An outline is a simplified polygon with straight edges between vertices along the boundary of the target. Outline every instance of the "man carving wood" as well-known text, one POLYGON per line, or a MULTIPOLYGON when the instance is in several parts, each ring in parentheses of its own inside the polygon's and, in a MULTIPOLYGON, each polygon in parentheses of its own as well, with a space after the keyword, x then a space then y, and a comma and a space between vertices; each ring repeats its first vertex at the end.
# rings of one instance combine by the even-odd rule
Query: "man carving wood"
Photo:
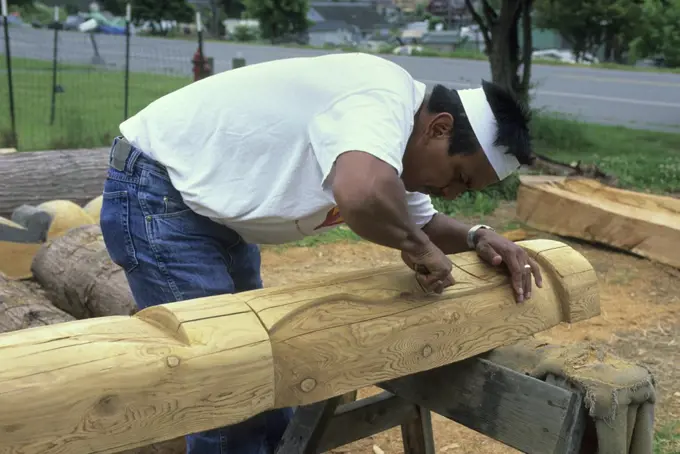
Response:
MULTIPOLYGON (((502 179, 532 159, 528 129, 528 116, 516 101, 497 86, 484 82, 481 88, 455 91, 437 84, 430 94, 400 66, 377 56, 356 53, 276 60, 221 73, 194 83, 159 99, 120 125, 121 135, 112 146, 108 177, 105 183, 100 223, 110 258, 124 269, 138 308, 182 300, 261 288, 259 244, 285 243, 325 231, 343 223, 366 240, 399 250, 426 291, 439 293, 454 283, 447 255, 473 249, 488 263, 508 266, 518 303, 531 296, 533 275, 537 286, 541 286, 540 270, 522 249, 485 226, 468 226, 434 210, 430 195, 454 199, 466 190, 479 190, 502 179)), ((273 451, 292 413, 288 408, 262 414, 236 425, 187 436, 187 454, 253 454, 273 451)))

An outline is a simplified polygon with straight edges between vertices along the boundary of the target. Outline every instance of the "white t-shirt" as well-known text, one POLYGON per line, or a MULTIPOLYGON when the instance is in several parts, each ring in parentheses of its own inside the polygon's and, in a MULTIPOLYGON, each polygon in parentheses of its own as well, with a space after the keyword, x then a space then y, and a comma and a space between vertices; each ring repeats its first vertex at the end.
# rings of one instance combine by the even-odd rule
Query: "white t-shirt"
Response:
MULTIPOLYGON (((235 230, 249 243, 280 244, 323 232, 343 222, 336 206, 328 178, 337 156, 352 149, 367 152, 390 164, 401 175, 403 153, 414 124, 414 116, 425 96, 425 85, 415 80, 401 67, 383 58, 363 53, 351 53, 276 60, 223 72, 189 85, 158 99, 119 126, 122 135, 145 154, 166 166, 173 184, 189 207, 195 211, 235 230)), ((435 213, 430 198, 424 194, 407 192, 409 214, 418 226, 426 224, 435 213)))

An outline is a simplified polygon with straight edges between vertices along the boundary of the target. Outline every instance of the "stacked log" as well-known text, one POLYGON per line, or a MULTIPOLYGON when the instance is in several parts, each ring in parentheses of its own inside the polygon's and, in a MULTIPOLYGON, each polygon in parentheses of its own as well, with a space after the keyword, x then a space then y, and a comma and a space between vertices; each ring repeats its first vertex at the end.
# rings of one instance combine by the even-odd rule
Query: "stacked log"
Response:
POLYGON ((135 312, 136 307, 123 270, 112 261, 106 249, 99 226, 91 224, 71 229, 65 234, 46 243, 38 252, 33 261, 32 270, 34 277, 47 292, 55 306, 79 319, 115 315, 130 315, 135 312))
POLYGON ((38 286, 10 280, 4 274, 0 272, 0 334, 13 331, 75 320, 72 316, 54 306, 38 286))
POLYGON ((15 208, 24 204, 37 206, 41 203, 56 199, 69 200, 81 206, 101 194, 108 169, 109 148, 65 150, 13 153, 0 155, 0 190, 0 215, 9 218, 15 208))

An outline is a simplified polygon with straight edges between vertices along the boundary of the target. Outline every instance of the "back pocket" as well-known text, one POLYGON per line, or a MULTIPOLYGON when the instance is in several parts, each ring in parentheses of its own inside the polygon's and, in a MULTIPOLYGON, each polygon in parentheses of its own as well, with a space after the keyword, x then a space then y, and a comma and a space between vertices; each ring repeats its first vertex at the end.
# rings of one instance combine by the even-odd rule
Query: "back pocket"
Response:
POLYGON ((138 262, 130 230, 129 217, 129 196, 127 191, 116 191, 114 192, 103 192, 103 198, 100 219, 100 225, 102 232, 104 242, 112 261, 129 273, 137 267, 138 262))

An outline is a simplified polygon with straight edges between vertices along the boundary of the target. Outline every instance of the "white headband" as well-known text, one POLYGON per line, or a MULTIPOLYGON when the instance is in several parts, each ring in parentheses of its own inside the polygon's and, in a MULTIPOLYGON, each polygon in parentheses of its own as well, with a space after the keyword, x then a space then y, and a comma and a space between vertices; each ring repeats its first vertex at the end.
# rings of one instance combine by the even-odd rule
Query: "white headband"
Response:
POLYGON ((497 175, 499 180, 503 180, 520 167, 519 161, 512 155, 506 153, 507 148, 494 145, 497 128, 496 120, 482 88, 466 89, 457 91, 462 103, 468 119, 477 138, 486 156, 497 175))

